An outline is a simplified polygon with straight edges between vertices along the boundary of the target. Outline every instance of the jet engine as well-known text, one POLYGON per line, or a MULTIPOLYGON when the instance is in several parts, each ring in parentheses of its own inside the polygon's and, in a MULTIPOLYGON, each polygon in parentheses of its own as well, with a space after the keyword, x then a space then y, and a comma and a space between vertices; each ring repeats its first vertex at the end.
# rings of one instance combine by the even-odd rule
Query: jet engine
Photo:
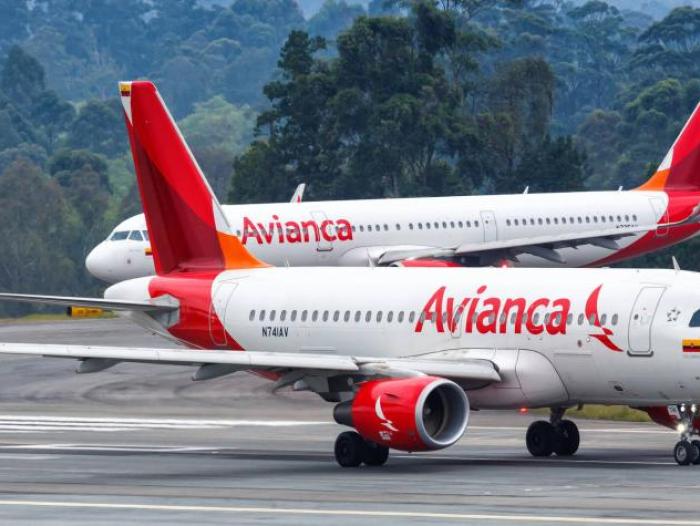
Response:
POLYGON ((365 439, 390 448, 407 451, 420 451, 442 449, 455 443, 463 434, 468 423, 469 403, 466 394, 457 384, 447 379, 428 376, 410 378, 373 380, 361 384, 353 400, 340 403, 334 408, 334 418, 338 423, 352 427, 365 439))

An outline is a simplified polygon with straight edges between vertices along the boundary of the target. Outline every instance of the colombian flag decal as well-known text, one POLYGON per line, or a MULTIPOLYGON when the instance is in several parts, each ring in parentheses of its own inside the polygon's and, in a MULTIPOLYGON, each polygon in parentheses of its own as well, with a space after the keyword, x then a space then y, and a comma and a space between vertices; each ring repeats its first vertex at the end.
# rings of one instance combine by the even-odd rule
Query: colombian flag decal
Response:
POLYGON ((685 353, 700 353, 700 339, 685 339, 682 341, 683 351, 685 353))
POLYGON ((122 97, 129 97, 131 93, 131 87, 130 83, 128 83, 124 82, 119 84, 120 93, 122 97))

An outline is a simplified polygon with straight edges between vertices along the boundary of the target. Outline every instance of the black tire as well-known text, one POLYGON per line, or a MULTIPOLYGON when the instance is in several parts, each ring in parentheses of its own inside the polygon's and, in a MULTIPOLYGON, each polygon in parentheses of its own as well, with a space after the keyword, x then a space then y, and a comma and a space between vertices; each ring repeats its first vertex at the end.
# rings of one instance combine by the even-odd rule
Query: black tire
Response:
POLYGON ((367 466, 380 466, 385 464, 389 455, 389 447, 383 446, 371 441, 365 441, 363 461, 367 466))
POLYGON ((550 456, 554 450, 555 436, 555 430, 553 425, 546 421, 536 421, 531 424, 528 429, 526 435, 526 445, 529 452, 536 457, 543 457, 550 456))
POLYGON ((338 464, 343 467, 357 467, 362 463, 365 449, 365 441, 357 432, 351 431, 347 431, 339 434, 336 440, 334 450, 335 458, 338 464))
POLYGON ((689 465, 693 461, 694 457, 695 448, 690 442, 685 440, 680 440, 682 441, 677 442, 673 449, 674 458, 679 465, 689 465))
POLYGON ((562 420, 555 428, 554 453, 558 456, 570 456, 576 453, 579 447, 580 441, 580 435, 577 427, 575 423, 569 420, 562 420))
POLYGON ((697 454, 692 462, 693 465, 697 465, 700 464, 700 440, 691 440, 691 445, 693 445, 694 446, 697 453, 697 454))

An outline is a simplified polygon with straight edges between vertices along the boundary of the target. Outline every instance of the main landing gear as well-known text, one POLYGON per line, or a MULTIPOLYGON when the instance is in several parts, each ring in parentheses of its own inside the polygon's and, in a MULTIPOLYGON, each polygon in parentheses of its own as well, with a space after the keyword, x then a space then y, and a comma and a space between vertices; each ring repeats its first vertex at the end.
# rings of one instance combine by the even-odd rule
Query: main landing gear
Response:
POLYGON ((347 431, 339 434, 336 440, 334 450, 336 462, 343 467, 357 467, 363 463, 369 466, 380 466, 387 462, 389 452, 389 448, 364 439, 357 432, 351 431, 347 431))
POLYGON ((680 441, 676 443, 673 449, 674 458, 679 465, 700 464, 700 442, 697 438, 693 439, 693 436, 698 436, 698 431, 694 426, 694 422, 698 412, 698 408, 696 404, 682 404, 678 407, 680 418, 680 422, 677 427, 681 434, 680 441))
POLYGON ((566 408, 553 408, 550 417, 550 421, 543 420, 534 422, 529 426, 526 436, 526 443, 528 451, 534 456, 539 457, 543 457, 550 456, 553 452, 558 456, 571 456, 578 450, 580 439, 579 431, 576 425, 573 421, 563 419, 566 408))

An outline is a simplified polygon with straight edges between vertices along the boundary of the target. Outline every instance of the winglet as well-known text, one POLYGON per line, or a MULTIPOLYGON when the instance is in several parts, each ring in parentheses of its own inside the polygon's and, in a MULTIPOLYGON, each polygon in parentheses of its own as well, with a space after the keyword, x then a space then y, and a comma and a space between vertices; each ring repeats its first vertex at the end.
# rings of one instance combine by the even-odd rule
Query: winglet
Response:
POLYGON ((700 190, 700 104, 698 104, 675 141, 671 147, 657 170, 651 178, 636 190, 700 190))
POLYGON ((120 82, 119 89, 132 151, 141 199, 150 236, 156 272, 160 275, 176 272, 260 267, 268 266, 250 254, 233 233, 217 199, 153 83, 145 81, 120 82))

